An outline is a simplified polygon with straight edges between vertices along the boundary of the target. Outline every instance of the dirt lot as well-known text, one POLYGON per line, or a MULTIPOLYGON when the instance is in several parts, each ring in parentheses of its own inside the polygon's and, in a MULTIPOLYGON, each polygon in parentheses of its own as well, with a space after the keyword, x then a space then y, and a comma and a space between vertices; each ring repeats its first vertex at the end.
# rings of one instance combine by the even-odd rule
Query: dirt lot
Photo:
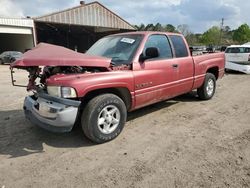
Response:
MULTIPOLYGON (((0 116, 0 187, 84 187, 238 187, 250 187, 250 76, 239 74, 229 74, 217 83, 217 91, 214 98, 209 101, 200 101, 195 97, 195 93, 189 94, 130 113, 124 130, 118 138, 108 143, 100 145, 94 145, 85 138, 79 128, 74 129, 72 133, 62 134, 53 134, 36 127, 25 120, 22 110, 23 99, 26 94, 25 88, 11 87, 8 66, 0 66, 0 87, 1 91, 0 116)), ((24 80, 23 76, 19 78, 24 80)))

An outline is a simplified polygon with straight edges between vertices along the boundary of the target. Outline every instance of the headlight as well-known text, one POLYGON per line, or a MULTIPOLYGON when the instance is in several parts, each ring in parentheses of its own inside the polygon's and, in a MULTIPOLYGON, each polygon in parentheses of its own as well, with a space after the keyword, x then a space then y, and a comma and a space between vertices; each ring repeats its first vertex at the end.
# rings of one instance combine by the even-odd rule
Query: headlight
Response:
POLYGON ((47 90, 48 94, 53 96, 65 98, 75 98, 77 97, 76 92, 74 88, 68 87, 52 86, 47 86, 47 90))
POLYGON ((77 97, 75 89, 70 87, 61 87, 61 97, 66 98, 76 98, 77 97))
POLYGON ((47 86, 47 90, 48 94, 52 96, 61 97, 61 87, 57 86, 47 86))

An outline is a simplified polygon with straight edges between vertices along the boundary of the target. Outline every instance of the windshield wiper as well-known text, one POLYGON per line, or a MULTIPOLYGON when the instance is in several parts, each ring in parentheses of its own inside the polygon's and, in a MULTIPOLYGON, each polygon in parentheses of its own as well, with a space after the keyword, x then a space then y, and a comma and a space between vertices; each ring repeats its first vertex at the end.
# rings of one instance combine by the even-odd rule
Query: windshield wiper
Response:
POLYGON ((125 61, 119 58, 121 57, 112 57, 112 61, 125 61))

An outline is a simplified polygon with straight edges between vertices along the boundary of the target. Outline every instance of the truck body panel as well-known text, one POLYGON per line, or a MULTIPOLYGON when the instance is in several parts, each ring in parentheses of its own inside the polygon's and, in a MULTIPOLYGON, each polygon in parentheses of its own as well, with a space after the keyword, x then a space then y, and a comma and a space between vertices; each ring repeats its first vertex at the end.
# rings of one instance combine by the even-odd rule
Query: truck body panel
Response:
MULTIPOLYGON (((117 36, 122 38, 117 42, 121 42, 124 46, 133 45, 137 43, 138 47, 134 46, 134 52, 129 63, 121 64, 117 61, 118 65, 114 65, 114 59, 109 57, 104 57, 78 53, 65 48, 45 44, 39 45, 32 50, 24 54, 23 58, 15 62, 11 65, 11 69, 16 68, 21 68, 26 69, 30 72, 28 90, 36 90, 37 93, 41 90, 49 95, 47 87, 59 87, 60 91, 57 92, 62 92, 62 88, 71 88, 76 93, 75 98, 70 100, 84 101, 86 96, 92 92, 100 90, 114 92, 118 89, 126 89, 128 94, 121 93, 123 99, 129 97, 128 111, 130 111, 189 92, 202 86, 204 82, 206 73, 213 73, 217 79, 223 77, 225 62, 224 53, 218 53, 203 55, 192 57, 187 43, 183 36, 179 34, 156 32, 134 32, 130 33, 112 35, 113 39, 117 36), (145 54, 146 46, 151 38, 162 38, 168 42, 169 47, 168 51, 169 57, 165 58, 148 58, 142 61, 141 58, 145 54), (36 84, 38 77, 42 84, 36 84), (182 42, 182 46, 178 47, 177 42, 182 42), (43 66, 43 72, 38 68, 43 66), (43 84, 43 88, 35 89, 41 86, 43 84), (128 36, 137 36, 133 38, 128 36)), ((59 105, 52 99, 40 99, 35 97, 32 102, 32 98, 26 99, 28 110, 35 109, 30 105, 39 105, 39 101, 46 103, 55 105, 48 106, 49 110, 53 107, 54 108, 59 105)), ((69 107, 67 105, 62 107, 62 111, 69 107)), ((35 113, 39 116, 39 108, 35 113)), ((42 117, 38 124, 42 124, 42 117)), ((72 127, 68 128, 63 130, 71 130, 72 127)), ((28 114, 30 119, 32 112, 28 114)), ((48 125, 47 120, 44 126, 48 125)), ((54 124, 50 123, 49 127, 54 124)), ((112 50, 112 47, 107 50, 112 50)), ((71 121, 70 126, 73 126, 71 121)))
POLYGON ((41 66, 80 66, 103 67, 107 68, 111 65, 110 64, 111 59, 109 58, 93 56, 76 52, 71 50, 64 47, 49 44, 45 43, 40 43, 35 47, 31 50, 26 52, 19 60, 11 64, 12 67, 20 67, 41 66))

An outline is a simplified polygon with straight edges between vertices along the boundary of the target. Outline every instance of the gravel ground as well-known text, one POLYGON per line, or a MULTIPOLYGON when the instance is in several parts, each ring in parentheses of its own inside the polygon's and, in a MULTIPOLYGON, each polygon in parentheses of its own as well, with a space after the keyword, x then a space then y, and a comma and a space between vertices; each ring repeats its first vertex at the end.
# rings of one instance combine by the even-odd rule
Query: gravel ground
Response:
MULTIPOLYGON (((93 144, 85 138, 80 128, 76 128, 72 132, 64 134, 57 134, 51 133, 34 126, 24 118, 22 107, 23 98, 27 94, 25 89, 11 86, 8 66, 1 64, 0 69, 0 97, 0 187, 10 188, 17 187, 111 187, 235 187, 250 187, 250 75, 233 73, 226 75, 223 79, 218 81, 217 90, 213 99, 208 101, 201 101, 196 98, 195 92, 175 98, 175 99, 163 102, 129 113, 128 120, 124 129, 120 136, 111 142, 99 145, 93 144)), ((18 80, 25 81, 24 74, 19 76, 18 80)))

